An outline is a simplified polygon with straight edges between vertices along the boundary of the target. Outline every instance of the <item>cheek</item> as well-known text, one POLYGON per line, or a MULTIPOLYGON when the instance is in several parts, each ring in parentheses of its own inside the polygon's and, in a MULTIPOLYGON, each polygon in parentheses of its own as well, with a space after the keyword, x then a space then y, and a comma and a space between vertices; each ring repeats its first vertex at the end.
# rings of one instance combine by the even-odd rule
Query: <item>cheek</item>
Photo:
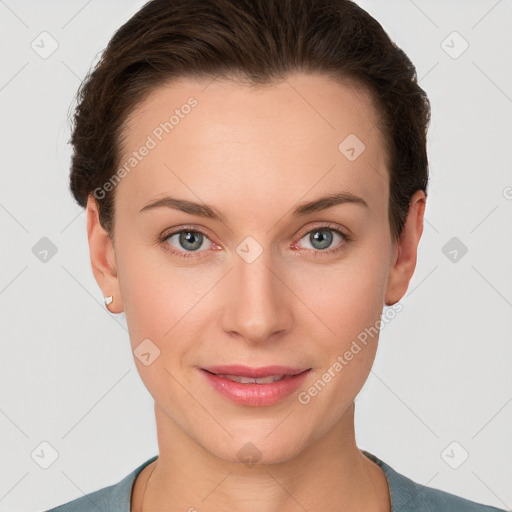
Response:
POLYGON ((187 362, 186 356, 195 346, 195 341, 202 338, 200 331, 205 321, 205 312, 212 311, 213 294, 208 294, 220 277, 211 270, 206 269, 201 272, 195 269, 178 266, 166 259, 166 255, 155 249, 139 249, 139 254, 134 247, 131 251, 124 251, 131 257, 123 257, 118 261, 119 279, 132 350, 137 354, 136 350, 143 341, 148 339, 157 347, 155 351, 160 353, 154 365, 146 367, 136 362, 144 381, 154 378, 149 373, 164 371, 164 380, 170 376, 165 372, 165 367, 170 371, 187 362))
POLYGON ((164 249, 135 239, 119 228, 118 254, 116 256, 118 267, 119 282, 123 299, 123 304, 128 323, 132 323, 133 327, 139 330, 146 328, 154 332, 159 327, 165 331, 169 328, 174 316, 179 313, 183 292, 187 290, 184 281, 183 269, 176 267, 166 257, 164 249))
POLYGON ((360 251, 355 257, 345 259, 344 264, 332 269, 326 276, 323 269, 310 273, 308 280, 310 286, 302 290, 299 295, 311 297, 308 305, 322 321, 307 311, 306 328, 314 339, 319 357, 319 369, 313 389, 305 390, 304 400, 320 411, 333 419, 345 409, 353 398, 358 394, 369 374, 377 351, 385 285, 387 277, 385 259, 375 250, 360 251), (318 400, 314 399, 315 393, 323 397, 318 400), (318 326, 317 331, 312 327, 313 323, 318 326), (327 406, 330 412, 323 410, 327 406))
POLYGON ((119 284, 123 300, 123 307, 129 329, 133 349, 144 339, 148 338, 156 340, 162 338, 163 334, 171 328, 179 311, 182 298, 179 293, 182 288, 181 283, 175 281, 171 286, 171 280, 165 276, 170 272, 163 266, 161 261, 157 261, 151 256, 158 251, 130 243, 126 243, 119 251, 118 267, 119 284))
POLYGON ((357 335, 360 330, 375 324, 381 315, 384 303, 384 296, 387 277, 387 270, 384 259, 375 251, 361 251, 341 261, 339 265, 333 265, 328 268, 319 266, 308 269, 307 280, 298 275, 294 277, 294 281, 298 296, 304 298, 304 302, 309 308, 308 318, 316 318, 319 327, 339 340, 346 340, 357 335))
MULTIPOLYGON (((315 351, 319 354, 318 369, 314 378, 299 397, 299 403, 307 407, 312 417, 322 416, 328 425, 338 420, 360 391, 368 377, 377 351, 380 322, 383 306, 382 298, 386 277, 385 269, 379 259, 361 255, 360 259, 333 273, 317 287, 311 297, 310 307, 321 318, 322 323, 309 313, 305 325, 308 330, 315 323, 321 328, 315 336, 315 329, 311 328, 311 336, 315 341, 315 351)), ((310 283, 315 282, 315 275, 311 275, 310 283)))
POLYGON ((164 266, 161 261, 152 261, 148 250, 144 256, 141 251, 140 257, 123 258, 118 263, 121 290, 131 346, 137 370, 145 386, 156 402, 168 401, 170 396, 178 396, 181 388, 179 382, 185 385, 183 376, 177 376, 176 369, 182 365, 184 356, 191 347, 190 340, 197 338, 193 329, 197 322, 194 306, 199 300, 199 290, 187 277, 187 273, 178 268, 171 269, 170 265, 164 266), (178 382, 172 376, 178 377, 178 382))

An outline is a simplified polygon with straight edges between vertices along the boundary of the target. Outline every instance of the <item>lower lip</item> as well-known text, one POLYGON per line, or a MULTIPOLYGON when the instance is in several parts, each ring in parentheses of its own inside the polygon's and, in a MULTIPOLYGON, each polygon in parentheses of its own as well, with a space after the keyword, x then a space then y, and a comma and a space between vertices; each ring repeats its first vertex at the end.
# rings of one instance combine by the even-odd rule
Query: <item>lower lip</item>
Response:
POLYGON ((248 384, 236 382, 210 373, 205 370, 200 370, 206 377, 209 383, 221 394, 228 399, 235 403, 243 405, 257 407, 273 405, 288 396, 299 388, 304 381, 311 370, 307 370, 297 375, 286 377, 282 380, 271 383, 264 384, 248 383, 248 384))

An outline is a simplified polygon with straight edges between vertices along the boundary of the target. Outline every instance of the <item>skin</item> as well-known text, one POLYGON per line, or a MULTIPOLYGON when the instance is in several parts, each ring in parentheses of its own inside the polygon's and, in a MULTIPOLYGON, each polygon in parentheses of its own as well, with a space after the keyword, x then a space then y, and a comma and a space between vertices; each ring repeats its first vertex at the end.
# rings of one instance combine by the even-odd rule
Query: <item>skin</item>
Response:
POLYGON ((156 90, 132 112, 125 129, 124 158, 141 146, 155 127, 193 96, 199 103, 117 186, 114 244, 99 223, 97 205, 91 198, 87 205, 87 227, 93 273, 104 295, 115 295, 109 311, 125 312, 133 351, 147 337, 160 349, 160 355, 147 367, 134 357, 141 379, 154 399, 160 457, 140 473, 133 488, 131 511, 173 510, 275 512, 343 510, 390 511, 389 491, 384 472, 357 449, 354 428, 354 400, 369 375, 377 348, 377 335, 306 406, 297 401, 298 391, 273 406, 261 407, 241 406, 228 401, 207 383, 196 367, 221 364, 244 364, 257 367, 273 364, 313 368, 299 392, 309 389, 348 348, 359 333, 378 322, 384 305, 394 304, 405 294, 416 265, 417 249, 423 228, 425 193, 415 192, 400 242, 393 244, 388 221, 389 180, 384 157, 384 141, 370 97, 360 89, 343 86, 322 75, 296 73, 269 87, 256 91, 232 82, 183 79, 156 90), (138 213, 149 202, 166 194, 215 206, 226 217, 226 223, 163 207, 138 213), (341 190, 363 197, 369 208, 347 203, 298 218, 290 213, 298 204, 341 190), (158 244, 158 236, 191 225, 208 233, 193 246, 180 244, 178 235, 158 244), (353 238, 346 242, 332 231, 332 243, 325 249, 309 235, 328 221, 353 238), (355 161, 349 161, 337 148, 351 132, 367 146, 355 161), (238 255, 236 248, 249 235, 262 247, 262 254, 250 264, 238 255), (262 458, 251 467, 241 462, 236 453, 249 441, 259 449, 262 458), (166 246, 193 255, 183 259, 165 250, 166 246), (336 253, 326 252, 345 243, 344 249, 336 253), (142 508, 142 495, 151 473, 142 508))

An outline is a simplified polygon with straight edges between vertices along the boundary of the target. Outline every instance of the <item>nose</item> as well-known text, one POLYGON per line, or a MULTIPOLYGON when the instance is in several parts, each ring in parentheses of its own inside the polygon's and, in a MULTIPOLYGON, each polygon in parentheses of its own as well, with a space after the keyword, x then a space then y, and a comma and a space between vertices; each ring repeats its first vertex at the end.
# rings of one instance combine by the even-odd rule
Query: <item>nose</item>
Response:
POLYGON ((293 300, 294 296, 286 284, 286 273, 282 266, 276 265, 269 250, 264 250, 256 260, 249 263, 235 253, 233 260, 233 267, 226 279, 226 284, 223 292, 226 298, 223 302, 222 323, 223 330, 233 336, 251 343, 260 343, 271 339, 275 341, 276 337, 290 330, 293 323, 293 300))

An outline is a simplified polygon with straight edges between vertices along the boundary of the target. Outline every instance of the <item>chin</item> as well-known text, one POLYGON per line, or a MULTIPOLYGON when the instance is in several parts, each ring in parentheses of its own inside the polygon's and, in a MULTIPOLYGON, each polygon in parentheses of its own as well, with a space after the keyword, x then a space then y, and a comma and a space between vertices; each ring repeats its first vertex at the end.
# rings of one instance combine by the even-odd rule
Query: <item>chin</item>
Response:
POLYGON ((273 430, 268 428, 257 430, 253 428, 254 434, 235 435, 227 440, 224 438, 218 441, 210 437, 204 440, 203 448, 209 452, 214 456, 229 463, 242 464, 248 468, 264 464, 277 464, 282 463, 294 458, 303 450, 303 438, 291 436, 289 432, 281 436, 276 433, 268 434, 273 430))

